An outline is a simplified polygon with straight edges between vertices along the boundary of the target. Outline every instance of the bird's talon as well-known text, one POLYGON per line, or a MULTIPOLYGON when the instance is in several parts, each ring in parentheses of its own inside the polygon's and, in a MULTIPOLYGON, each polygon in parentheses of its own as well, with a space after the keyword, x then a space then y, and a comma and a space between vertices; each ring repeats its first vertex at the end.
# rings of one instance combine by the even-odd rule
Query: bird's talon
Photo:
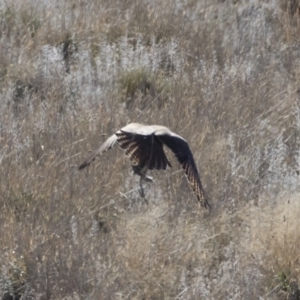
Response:
POLYGON ((149 176, 145 176, 145 178, 144 178, 146 182, 153 182, 153 178, 149 176))

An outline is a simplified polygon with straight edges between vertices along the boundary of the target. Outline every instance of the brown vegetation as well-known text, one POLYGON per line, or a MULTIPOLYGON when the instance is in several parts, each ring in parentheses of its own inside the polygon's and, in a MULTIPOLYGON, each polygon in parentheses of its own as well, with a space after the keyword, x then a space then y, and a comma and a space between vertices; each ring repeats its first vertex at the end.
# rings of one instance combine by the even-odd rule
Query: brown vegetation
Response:
POLYGON ((299 18, 297 1, 214 1, 95 1, 45 1, 19 0, 0 3, 0 250, 0 296, 4 299, 260 299, 299 299, 300 274, 299 257, 299 169, 300 93, 299 18), (78 172, 77 167, 84 157, 110 134, 130 122, 165 125, 188 140, 199 170, 203 184, 213 206, 211 215, 199 210, 197 202, 175 159, 171 161, 173 168, 165 172, 152 172, 155 182, 146 188, 148 207, 137 191, 138 178, 130 175, 130 165, 124 156, 115 155, 120 149, 112 149, 112 155, 104 155, 84 172, 78 172))

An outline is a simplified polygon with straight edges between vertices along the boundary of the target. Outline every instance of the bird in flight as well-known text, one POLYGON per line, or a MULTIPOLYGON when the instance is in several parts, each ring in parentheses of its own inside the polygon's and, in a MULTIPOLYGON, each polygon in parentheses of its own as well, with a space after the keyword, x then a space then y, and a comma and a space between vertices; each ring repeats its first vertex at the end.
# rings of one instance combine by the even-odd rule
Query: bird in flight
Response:
POLYGON ((164 151, 164 145, 171 149, 184 170, 191 187, 195 194, 201 206, 207 209, 210 207, 205 195, 197 168, 191 151, 188 144, 185 139, 170 130, 166 127, 157 125, 151 125, 149 126, 136 123, 130 123, 116 132, 94 151, 92 155, 85 160, 79 167, 79 171, 88 166, 97 156, 110 149, 117 143, 124 150, 126 155, 130 158, 134 173, 140 176, 140 194, 144 198, 144 191, 142 185, 142 181, 153 181, 152 177, 146 175, 146 171, 155 169, 160 170, 165 170, 167 166, 172 167, 164 151))

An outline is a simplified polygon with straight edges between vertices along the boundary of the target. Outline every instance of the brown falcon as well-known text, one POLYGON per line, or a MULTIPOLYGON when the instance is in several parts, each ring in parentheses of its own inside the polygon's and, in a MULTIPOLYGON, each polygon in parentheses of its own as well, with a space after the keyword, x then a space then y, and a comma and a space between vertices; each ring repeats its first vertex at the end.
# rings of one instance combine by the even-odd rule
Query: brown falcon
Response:
POLYGON ((209 205, 204 192, 199 175, 192 153, 186 140, 179 135, 174 133, 166 127, 157 125, 151 125, 149 126, 136 123, 130 123, 119 130, 105 141, 98 149, 79 166, 79 170, 80 170, 88 166, 96 157, 105 151, 111 149, 117 142, 131 160, 134 173, 140 176, 140 193, 143 198, 144 196, 144 192, 142 186, 142 180, 149 181, 154 181, 151 177, 146 175, 147 170, 151 170, 155 169, 160 170, 165 170, 167 166, 172 167, 164 151, 163 146, 168 146, 175 155, 184 170, 191 187, 202 207, 209 208, 209 205))

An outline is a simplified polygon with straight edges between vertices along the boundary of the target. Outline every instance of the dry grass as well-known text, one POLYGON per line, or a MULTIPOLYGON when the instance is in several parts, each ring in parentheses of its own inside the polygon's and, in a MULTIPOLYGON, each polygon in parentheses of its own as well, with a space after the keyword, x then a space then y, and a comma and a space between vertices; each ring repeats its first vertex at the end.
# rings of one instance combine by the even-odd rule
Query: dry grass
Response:
POLYGON ((299 269, 299 162, 300 107, 299 102, 299 17, 296 3, 290 1, 245 3, 238 1, 180 1, 176 4, 169 1, 64 1, 40 2, 19 0, 0 3, 0 142, 0 227, 0 296, 6 299, 47 299, 299 299, 300 274, 299 269), (85 171, 79 172, 76 168, 85 156, 109 135, 130 121, 166 125, 189 140, 203 183, 213 208, 211 215, 201 211, 178 164, 172 159, 173 168, 165 172, 152 172, 156 182, 146 188, 149 206, 139 197, 136 178, 132 176, 129 162, 117 148, 104 155, 85 171))

